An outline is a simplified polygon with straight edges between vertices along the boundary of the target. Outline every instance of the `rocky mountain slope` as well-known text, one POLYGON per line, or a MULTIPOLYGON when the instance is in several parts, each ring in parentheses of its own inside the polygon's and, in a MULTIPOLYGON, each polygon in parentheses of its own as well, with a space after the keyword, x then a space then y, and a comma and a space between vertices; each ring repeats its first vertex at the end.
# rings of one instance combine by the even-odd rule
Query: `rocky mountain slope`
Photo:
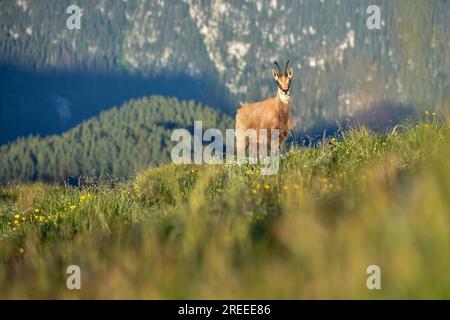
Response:
MULTIPOLYGON (((382 101, 391 101, 414 108, 444 109, 450 99, 449 75, 450 57, 448 50, 450 39, 450 1, 388 0, 376 1, 381 10, 381 30, 369 30, 366 25, 368 1, 333 0, 325 1, 312 0, 286 1, 223 0, 209 1, 190 0, 178 1, 113 0, 77 1, 82 10, 81 30, 67 30, 66 25, 68 1, 50 0, 43 1, 5 0, 0 3, 0 63, 29 69, 39 72, 70 72, 66 84, 75 91, 84 89, 71 82, 70 73, 76 71, 91 74, 124 74, 154 78, 147 93, 165 94, 164 88, 174 88, 173 95, 181 97, 185 91, 177 89, 180 76, 195 84, 199 92, 191 97, 232 114, 240 101, 252 101, 273 95, 275 90, 270 73, 273 60, 290 60, 296 71, 293 93, 295 101, 293 110, 297 126, 305 129, 318 123, 342 119, 382 101)), ((37 98, 26 103, 13 97, 0 104, 1 120, 7 122, 19 113, 24 116, 38 104, 37 98)), ((7 79, 0 79, 2 93, 14 91, 16 95, 30 95, 23 76, 14 87, 7 79)), ((46 95, 52 95, 51 102, 61 95, 71 105, 71 97, 51 88, 46 95)), ((72 114, 82 113, 84 103, 72 102, 72 114)), ((43 108, 62 121, 54 106, 49 111, 48 102, 43 108)), ((100 99, 101 108, 111 107, 109 102, 100 99)), ((124 99, 131 88, 124 86, 124 99)), ((99 87, 99 96, 105 91, 99 87)), ((42 126, 33 131, 44 130, 42 126)))

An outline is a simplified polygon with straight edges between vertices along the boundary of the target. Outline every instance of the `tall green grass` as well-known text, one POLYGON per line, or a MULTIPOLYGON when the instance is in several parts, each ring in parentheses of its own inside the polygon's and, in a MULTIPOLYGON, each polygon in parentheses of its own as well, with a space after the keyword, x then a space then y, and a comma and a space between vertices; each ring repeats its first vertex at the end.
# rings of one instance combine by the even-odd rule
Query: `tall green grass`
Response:
POLYGON ((450 148, 450 124, 428 119, 421 123, 399 126, 388 134, 376 134, 362 127, 347 131, 314 147, 290 147, 283 153, 279 174, 272 176, 261 176, 256 166, 187 166, 168 165, 138 173, 134 179, 120 184, 97 182, 78 188, 42 184, 12 185, 0 189, 0 298, 339 298, 450 298, 450 148), (81 266, 81 290, 66 289, 66 267, 73 264, 81 266), (366 285, 368 265, 380 265, 382 290, 368 290, 366 285))

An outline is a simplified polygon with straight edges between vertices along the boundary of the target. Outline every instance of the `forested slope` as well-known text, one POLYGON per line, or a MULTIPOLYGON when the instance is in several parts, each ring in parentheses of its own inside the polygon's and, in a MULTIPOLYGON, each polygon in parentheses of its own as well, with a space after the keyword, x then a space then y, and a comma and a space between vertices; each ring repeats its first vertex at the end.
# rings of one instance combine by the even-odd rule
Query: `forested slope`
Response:
POLYGON ((276 90, 269 72, 274 60, 290 60, 296 71, 292 88, 294 122, 306 131, 318 123, 333 122, 386 100, 422 111, 444 109, 450 105, 450 56, 448 52, 450 41, 450 1, 434 0, 360 0, 303 0, 299 1, 277 0, 270 1, 236 0, 201 1, 197 0, 171 1, 136 0, 76 0, 83 12, 80 30, 67 30, 66 25, 66 7, 73 2, 56 0, 31 1, 27 0, 2 0, 0 4, 0 143, 31 133, 50 134, 64 131, 107 108, 144 95, 176 96, 180 99, 193 99, 233 114, 239 101, 254 101, 274 95, 276 90), (368 5, 379 5, 382 24, 382 30, 369 30, 366 25, 368 5))
POLYGON ((124 105, 104 112, 99 116, 84 122, 76 127, 61 135, 56 135, 43 138, 36 136, 21 138, 13 143, 0 147, 0 182, 4 183, 11 180, 50 180, 87 175, 92 176, 99 176, 107 174, 122 177, 126 176, 138 169, 153 164, 170 161, 170 149, 175 143, 170 140, 173 128, 192 128, 194 120, 202 120, 204 128, 211 127, 223 129, 233 127, 232 119, 214 110, 194 102, 182 102, 174 98, 166 98, 158 96, 153 96, 131 101, 124 105))

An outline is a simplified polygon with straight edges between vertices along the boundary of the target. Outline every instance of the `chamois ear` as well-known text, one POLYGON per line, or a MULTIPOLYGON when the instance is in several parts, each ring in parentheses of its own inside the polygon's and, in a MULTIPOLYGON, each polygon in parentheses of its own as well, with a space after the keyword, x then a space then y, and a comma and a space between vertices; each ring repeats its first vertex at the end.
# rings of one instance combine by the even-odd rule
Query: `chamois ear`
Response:
POLYGON ((294 72, 293 67, 289 67, 287 71, 287 75, 289 79, 293 79, 292 78, 294 74, 294 72))
POLYGON ((276 69, 274 68, 272 68, 272 74, 273 78, 277 81, 279 76, 278 77, 278 73, 276 69))

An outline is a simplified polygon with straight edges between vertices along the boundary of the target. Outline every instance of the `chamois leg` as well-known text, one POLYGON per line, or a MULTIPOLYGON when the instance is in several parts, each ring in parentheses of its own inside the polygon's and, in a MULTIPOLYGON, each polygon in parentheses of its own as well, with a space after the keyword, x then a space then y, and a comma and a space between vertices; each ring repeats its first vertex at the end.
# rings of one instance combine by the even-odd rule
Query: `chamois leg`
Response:
POLYGON ((236 128, 236 157, 238 162, 242 162, 245 160, 246 156, 246 150, 248 149, 248 145, 249 143, 248 139, 245 135, 245 130, 243 129, 236 128))

